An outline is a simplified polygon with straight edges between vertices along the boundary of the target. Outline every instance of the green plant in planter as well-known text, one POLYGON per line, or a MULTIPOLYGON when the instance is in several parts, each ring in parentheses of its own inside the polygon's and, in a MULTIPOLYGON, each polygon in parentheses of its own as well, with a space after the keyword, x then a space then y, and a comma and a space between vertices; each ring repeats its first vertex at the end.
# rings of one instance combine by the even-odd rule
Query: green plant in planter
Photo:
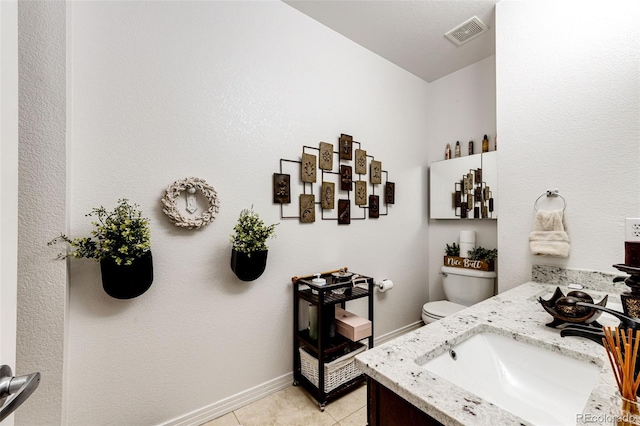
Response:
POLYGON ((469 252, 469 259, 473 260, 477 260, 494 261, 497 257, 497 249, 486 249, 480 246, 479 246, 469 252))
POLYGON ((251 257, 251 253, 258 251, 265 251, 269 249, 265 241, 271 237, 275 237, 275 228, 278 224, 265 225, 263 221, 259 217, 258 213, 253 211, 253 205, 250 209, 243 209, 240 214, 238 221, 234 228, 234 233, 230 235, 230 240, 233 245, 233 249, 239 252, 247 254, 248 257, 251 257))
POLYGON ((85 216, 98 218, 91 223, 95 228, 91 233, 91 237, 78 238, 72 239, 63 234, 49 242, 48 246, 62 241, 69 244, 72 250, 57 256, 62 259, 67 257, 84 258, 92 258, 97 261, 111 259, 118 265, 131 265, 133 261, 141 257, 150 250, 150 239, 149 220, 143 217, 141 212, 136 204, 131 205, 127 199, 120 199, 114 211, 108 211, 102 206, 91 211, 85 216))
POLYGON ((452 245, 446 244, 446 248, 445 252, 446 256, 451 256, 458 257, 460 254, 460 249, 459 245, 454 242, 453 241, 452 245))

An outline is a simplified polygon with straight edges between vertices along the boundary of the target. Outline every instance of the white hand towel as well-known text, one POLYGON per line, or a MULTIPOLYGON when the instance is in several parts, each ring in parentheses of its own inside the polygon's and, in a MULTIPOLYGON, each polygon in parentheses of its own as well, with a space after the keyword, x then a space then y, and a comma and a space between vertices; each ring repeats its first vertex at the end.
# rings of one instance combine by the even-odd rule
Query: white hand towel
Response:
POLYGON ((535 213, 534 228, 530 235, 530 249, 532 254, 537 255, 547 255, 559 257, 568 257, 570 247, 568 235, 566 231, 567 228, 563 210, 557 210, 549 211, 541 210, 535 213))

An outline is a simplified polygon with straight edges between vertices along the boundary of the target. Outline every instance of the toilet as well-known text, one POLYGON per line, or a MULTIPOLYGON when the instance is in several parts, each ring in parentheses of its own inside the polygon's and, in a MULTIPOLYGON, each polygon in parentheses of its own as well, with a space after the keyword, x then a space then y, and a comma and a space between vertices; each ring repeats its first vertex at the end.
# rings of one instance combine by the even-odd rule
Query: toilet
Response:
POLYGON ((491 271, 482 271, 464 268, 442 266, 441 271, 443 278, 443 285, 445 296, 448 300, 444 300, 429 302, 424 304, 422 310, 422 318, 425 324, 429 324, 461 310, 467 307, 493 296, 494 292, 494 283, 497 272, 491 271))

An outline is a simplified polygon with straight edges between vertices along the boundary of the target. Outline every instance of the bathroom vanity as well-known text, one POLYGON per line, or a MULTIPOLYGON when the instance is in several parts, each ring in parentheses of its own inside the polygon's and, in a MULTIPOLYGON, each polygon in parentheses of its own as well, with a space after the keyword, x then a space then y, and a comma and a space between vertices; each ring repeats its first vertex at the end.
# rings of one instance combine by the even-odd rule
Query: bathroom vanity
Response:
MULTIPOLYGON (((390 424, 435 425, 440 424, 451 425, 606 424, 610 423, 610 400, 617 388, 605 349, 600 345, 586 338, 560 336, 560 330, 544 326, 553 319, 536 300, 540 297, 548 298, 558 285, 529 282, 356 356, 356 365, 369 377, 368 398, 368 424, 372 426, 390 424), (507 390, 498 390, 485 379, 474 375, 489 372, 493 366, 504 362, 515 364, 529 380, 524 380, 507 390), (525 406, 531 404, 532 408, 511 408, 509 399, 514 396, 523 396, 525 406), (472 369, 464 371, 464 363, 470 364, 465 352, 470 351, 472 369), (486 355, 480 354, 487 345, 494 345, 486 355), (480 341, 485 337, 495 338, 495 343, 480 341), (451 374, 446 379, 433 371, 451 374), (504 359, 490 351, 503 352, 504 359), (481 345, 465 350, 465 345, 481 345)), ((611 283, 606 291, 584 288, 597 302, 608 293, 610 305, 619 304, 619 297, 611 283)), ((604 313, 599 320, 602 325, 616 327, 619 320, 604 313)), ((559 285, 565 294, 571 290, 559 285)))

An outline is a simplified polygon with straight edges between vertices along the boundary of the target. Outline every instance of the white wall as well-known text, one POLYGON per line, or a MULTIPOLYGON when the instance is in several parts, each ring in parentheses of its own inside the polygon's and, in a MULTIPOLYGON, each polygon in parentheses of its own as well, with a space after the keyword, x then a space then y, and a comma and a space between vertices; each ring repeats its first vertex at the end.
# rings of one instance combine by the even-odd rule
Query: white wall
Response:
MULTIPOLYGON (((28 135, 29 154, 21 164, 21 177, 58 179, 53 188, 32 183, 20 196, 21 203, 52 205, 52 222, 31 227, 22 221, 20 233, 28 237, 19 247, 25 288, 22 309, 44 309, 43 322, 53 318, 55 328, 64 305, 57 284, 64 282, 64 263, 51 261, 55 248, 40 256, 38 249, 63 226, 57 215, 65 210, 63 167, 69 175, 71 235, 82 235, 90 229, 85 213, 97 205, 113 206, 118 197, 130 197, 151 217, 156 280, 149 292, 133 301, 116 301, 102 293, 97 264, 82 260, 71 262, 68 384, 69 424, 158 424, 286 375, 291 372, 291 276, 344 265, 372 276, 393 278, 397 288, 376 298, 376 337, 418 320, 423 300, 441 298, 437 286, 428 295, 423 276, 429 271, 433 283, 444 246, 463 228, 455 221, 430 221, 427 231, 427 163, 442 158, 445 142, 483 134, 492 121, 490 116, 472 119, 490 99, 474 83, 491 84, 489 59, 428 85, 279 2, 194 2, 94 3, 71 2, 69 74, 72 78, 70 161, 66 163, 58 135, 47 141, 28 135), (270 180, 280 158, 297 158, 303 145, 336 140, 340 132, 350 133, 383 162, 399 189, 390 216, 341 227, 329 221, 306 225, 279 219, 279 209, 271 203, 270 180), (229 268, 229 234, 240 210, 253 204, 267 222, 281 221, 264 277, 251 284, 235 280, 229 268), (164 188, 177 179, 193 175, 207 179, 219 192, 223 209, 214 223, 199 231, 180 231, 168 223, 158 204, 164 188), (466 114, 458 113, 465 99, 473 99, 466 114), (438 113, 449 124, 436 127, 438 113), (468 117, 457 124, 453 113, 468 117)), ((550 2, 498 2, 496 55, 500 193, 499 256, 501 290, 530 279, 531 262, 604 270, 623 259, 623 218, 639 214, 638 67, 637 11, 608 16, 611 10, 583 3, 575 10, 550 2), (533 218, 533 200, 550 186, 558 188, 567 199, 573 251, 569 260, 534 259, 527 253, 527 238, 533 218), (551 39, 542 42, 521 29, 531 22, 551 39), (565 23, 587 20, 591 32, 575 32, 565 23), (597 22, 586 13, 598 12, 597 22)), ((50 372, 57 387, 62 361, 59 332, 42 343, 36 340, 47 332, 34 317, 19 335, 25 349, 50 372)), ((35 395, 42 402, 20 408, 31 424, 60 424, 61 390, 41 387, 35 395)), ((45 10, 40 16, 23 16, 24 24, 41 25, 37 33, 58 35, 64 17, 29 2, 25 3, 45 10)), ((54 129, 60 119, 41 110, 36 97, 20 102, 31 118, 41 113, 54 129)), ((493 221, 478 223, 481 245, 493 247, 493 221)), ((44 74, 59 91, 64 77, 55 68, 44 74)), ((22 87, 41 80, 41 75, 30 73, 21 76, 22 87)), ((25 53, 38 45, 26 37, 20 41, 25 53)))
MULTIPOLYGON (((89 220, 83 215, 96 206, 112 207, 121 196, 138 203, 150 218, 156 280, 150 290, 138 299, 123 302, 107 297, 101 289, 98 265, 87 259, 70 262, 69 357, 69 424, 160 424, 292 372, 292 325, 291 277, 344 266, 378 278, 392 278, 397 285, 390 293, 376 294, 375 333, 376 337, 420 320, 420 306, 427 300, 426 264, 427 216, 425 207, 427 154, 427 84, 280 2, 73 2, 71 8, 72 136, 70 146, 70 235, 77 236, 90 232, 89 220), (299 159, 303 145, 316 145, 321 141, 336 143, 340 133, 349 133, 381 162, 397 186, 396 203, 385 217, 339 226, 332 220, 302 226, 295 220, 279 220, 279 206, 272 204, 271 180, 281 158, 299 159), (236 279, 229 268, 230 246, 228 239, 241 209, 253 206, 268 223, 279 222, 276 239, 271 240, 267 270, 259 280, 247 284, 236 279), (198 231, 180 231, 162 214, 160 200, 164 189, 175 180, 190 176, 202 177, 215 187, 221 200, 221 212, 212 224, 198 231)), ((296 203, 287 212, 295 215, 296 203)))
MULTIPOLYGON (((16 360, 17 275, 18 215, 18 189, 16 183, 18 176, 18 26, 17 2, 0 2, 0 136, 1 142, 0 147, 0 297, 0 364, 10 366, 15 374, 16 360)), ((15 419, 11 416, 3 421, 9 426, 13 425, 15 419)))
POLYGON ((66 132, 65 35, 65 2, 18 2, 19 105, 18 254, 17 362, 16 370, 23 374, 39 371, 42 377, 39 388, 16 412, 16 424, 35 425, 64 423, 63 395, 64 387, 65 316, 67 295, 65 263, 55 260, 46 244, 49 239, 57 235, 65 227, 66 132))
MULTIPOLYGON (((461 152, 464 157, 468 154, 468 140, 474 140, 474 152, 481 152, 481 142, 485 133, 489 136, 492 151, 496 127, 495 104, 495 55, 483 60, 433 82, 429 86, 428 130, 429 134, 428 155, 430 162, 444 160, 444 153, 447 142, 453 147, 459 139, 461 146, 461 152)), ((429 219, 429 266, 430 300, 444 299, 440 270, 445 252, 446 244, 458 243, 460 230, 476 230, 476 245, 491 249, 497 247, 497 220, 439 220, 429 219)), ((498 190, 497 203, 502 199, 502 194, 498 190)), ((499 251, 499 263, 501 258, 499 251)))
MULTIPOLYGON (((640 9, 638 2, 610 2, 500 1, 496 7, 496 24, 497 112, 500 156, 498 166, 500 197, 500 217, 498 228, 500 259, 500 290, 506 290, 530 279, 532 263, 617 272, 611 265, 624 262, 624 218, 640 216, 640 82, 640 39, 637 32, 640 9), (533 257, 528 250, 528 238, 534 219, 534 200, 548 189, 558 189, 567 202, 566 214, 571 245, 570 258, 533 257)), ((544 206, 553 209, 562 204, 558 203, 544 206)))

